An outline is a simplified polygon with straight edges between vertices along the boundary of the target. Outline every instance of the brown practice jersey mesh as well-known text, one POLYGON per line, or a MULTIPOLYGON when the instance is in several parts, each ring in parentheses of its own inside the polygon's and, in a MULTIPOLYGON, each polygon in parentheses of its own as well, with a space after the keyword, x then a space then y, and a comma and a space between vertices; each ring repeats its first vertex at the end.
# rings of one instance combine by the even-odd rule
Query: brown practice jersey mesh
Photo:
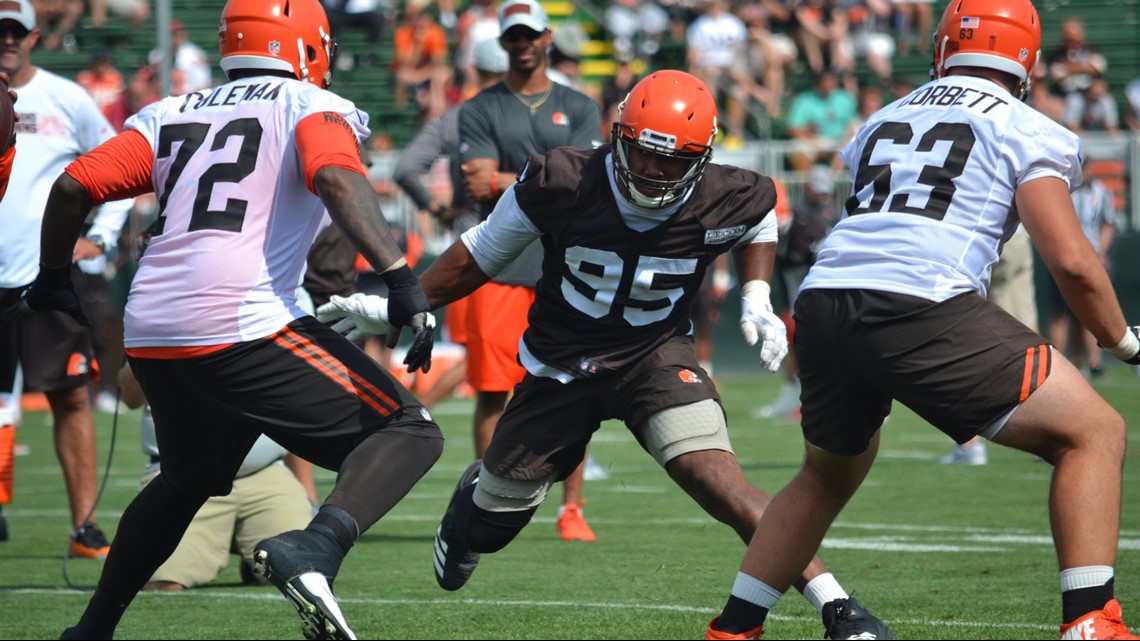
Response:
POLYGON ((520 208, 541 231, 545 257, 524 340, 531 353, 545 364, 582 378, 622 368, 644 357, 671 337, 690 333, 690 309, 708 265, 719 255, 726 252, 773 209, 776 197, 773 180, 751 171, 710 163, 693 193, 677 212, 660 226, 640 233, 626 226, 618 210, 605 167, 608 146, 594 150, 558 149, 544 156, 533 156, 514 192, 520 208))

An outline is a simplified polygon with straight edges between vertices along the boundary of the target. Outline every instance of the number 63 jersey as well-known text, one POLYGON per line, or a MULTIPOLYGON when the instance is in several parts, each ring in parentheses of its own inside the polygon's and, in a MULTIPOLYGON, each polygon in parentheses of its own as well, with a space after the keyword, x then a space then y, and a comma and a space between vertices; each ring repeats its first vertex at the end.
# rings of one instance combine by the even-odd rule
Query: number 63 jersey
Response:
POLYGON ((933 81, 875 113, 839 154, 852 173, 852 192, 842 218, 823 244, 802 288, 867 289, 886 291, 940 301, 971 290, 986 295, 993 265, 997 262, 1002 246, 1019 225, 1013 198, 1018 185, 1038 178, 1055 177, 1066 181, 1072 190, 1081 183, 1080 141, 1077 136, 1015 98, 997 83, 981 78, 957 75, 933 81))
POLYGON ((126 347, 201 346, 242 342, 269 335, 305 313, 296 305, 295 292, 301 281, 306 258, 325 208, 306 183, 305 163, 298 150, 296 128, 307 116, 324 113, 326 121, 336 120, 346 140, 335 141, 348 150, 368 135, 367 117, 346 100, 306 82, 274 76, 243 78, 200 92, 165 99, 148 106, 127 122, 125 128, 141 133, 153 150, 152 184, 158 201, 159 217, 131 287, 125 318, 126 347))

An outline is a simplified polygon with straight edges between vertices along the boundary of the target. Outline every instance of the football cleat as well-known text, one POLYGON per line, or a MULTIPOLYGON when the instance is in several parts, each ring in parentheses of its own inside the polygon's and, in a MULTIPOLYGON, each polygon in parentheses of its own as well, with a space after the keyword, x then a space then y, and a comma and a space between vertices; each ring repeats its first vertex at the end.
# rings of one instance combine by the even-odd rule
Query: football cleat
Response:
POLYGON ((1060 639, 1087 639, 1091 640, 1114 639, 1140 639, 1140 637, 1133 635, 1123 621, 1121 607, 1118 600, 1112 598, 1102 610, 1096 610, 1076 619, 1072 622, 1060 625, 1060 639))
POLYGON ((7 518, 3 511, 2 507, 0 507, 0 542, 9 541, 9 532, 7 518))
POLYGON ((704 639, 709 640, 736 640, 759 639, 763 633, 763 627, 759 626, 741 633, 730 633, 719 630, 714 627, 720 617, 716 617, 707 626, 704 639))
POLYGON ((343 560, 343 554, 334 549, 335 544, 312 532, 294 530, 263 540, 255 546, 253 571, 266 579, 280 591, 294 607, 302 621, 302 631, 306 639, 327 639, 350 640, 356 638, 346 621, 332 590, 331 584, 343 560))
POLYGON ((897 639, 895 635, 885 624, 853 598, 845 598, 832 601, 824 604, 822 612, 823 622, 825 626, 825 638, 834 640, 843 639, 897 639))
POLYGON ((72 530, 69 535, 70 543, 68 553, 71 558, 105 559, 110 551, 110 546, 104 534, 93 521, 86 521, 80 528, 72 530))
POLYGON ((988 456, 985 444, 979 441, 967 448, 960 445, 956 446, 954 450, 940 459, 939 463, 945 465, 957 465, 982 466, 988 464, 988 456))
POLYGON ((466 468, 458 483, 436 533, 434 548, 434 572, 438 584, 445 590, 454 591, 463 587, 469 579, 480 559, 480 554, 469 550, 459 542, 455 536, 455 512, 457 499, 464 488, 476 482, 482 464, 481 460, 476 460, 466 468))
POLYGON ((573 541, 577 540, 591 542, 596 540, 596 535, 584 519, 581 505, 561 505, 556 525, 557 531, 562 539, 566 541, 573 541))

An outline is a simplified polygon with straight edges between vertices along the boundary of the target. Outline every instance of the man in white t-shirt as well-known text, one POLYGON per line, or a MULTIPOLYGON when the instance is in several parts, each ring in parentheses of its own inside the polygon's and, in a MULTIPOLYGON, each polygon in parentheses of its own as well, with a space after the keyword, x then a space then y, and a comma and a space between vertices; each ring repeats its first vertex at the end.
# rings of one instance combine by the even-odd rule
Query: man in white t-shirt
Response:
MULTIPOLYGON (((21 139, 20 160, 13 167, 10 188, 0 206, 4 232, 0 241, 0 308, 7 308, 35 278, 39 262, 40 225, 53 181, 71 161, 113 136, 115 132, 94 101, 80 85, 31 64, 31 51, 40 36, 31 0, 12 0, 0 5, 0 69, 10 75, 12 88, 19 92, 17 132, 21 139)), ((98 377, 90 330, 64 313, 52 312, 30 320, 0 322, 0 393, 11 407, 19 404, 19 390, 14 389, 16 366, 22 367, 25 391, 44 392, 52 409, 53 433, 68 495, 72 527, 69 553, 80 558, 104 558, 110 549, 106 538, 95 523, 94 512, 97 493, 95 432, 88 396, 88 382, 98 377)), ((97 256, 99 248, 112 248, 118 239, 99 230, 120 228, 130 208, 130 200, 104 205, 88 238, 76 246, 76 258, 97 256)))

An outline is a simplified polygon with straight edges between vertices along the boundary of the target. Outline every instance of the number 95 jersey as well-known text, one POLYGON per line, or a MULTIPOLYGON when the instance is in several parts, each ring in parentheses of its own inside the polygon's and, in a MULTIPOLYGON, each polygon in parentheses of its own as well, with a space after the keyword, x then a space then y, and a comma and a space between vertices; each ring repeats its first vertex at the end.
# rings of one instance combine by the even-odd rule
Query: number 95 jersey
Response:
POLYGON ((162 100, 143 109, 124 126, 143 135, 153 150, 152 184, 159 204, 157 228, 143 255, 130 291, 125 317, 126 347, 205 346, 247 341, 269 335, 305 313, 297 306, 294 293, 301 282, 307 253, 315 237, 325 207, 306 184, 305 166, 296 141, 297 124, 308 116, 320 113, 352 130, 341 143, 350 147, 368 136, 367 117, 346 100, 306 82, 274 76, 255 76, 232 81, 214 88, 162 100))
POLYGON ((846 202, 844 216, 824 242, 802 288, 875 289, 940 301, 971 290, 986 295, 993 265, 997 262, 1002 246, 1018 225, 1013 196, 1019 184, 1043 177, 1056 177, 1068 182, 1070 190, 1081 184, 1080 138, 1023 103, 993 81, 958 75, 932 81, 875 113, 839 154, 852 173, 852 195, 846 202))

